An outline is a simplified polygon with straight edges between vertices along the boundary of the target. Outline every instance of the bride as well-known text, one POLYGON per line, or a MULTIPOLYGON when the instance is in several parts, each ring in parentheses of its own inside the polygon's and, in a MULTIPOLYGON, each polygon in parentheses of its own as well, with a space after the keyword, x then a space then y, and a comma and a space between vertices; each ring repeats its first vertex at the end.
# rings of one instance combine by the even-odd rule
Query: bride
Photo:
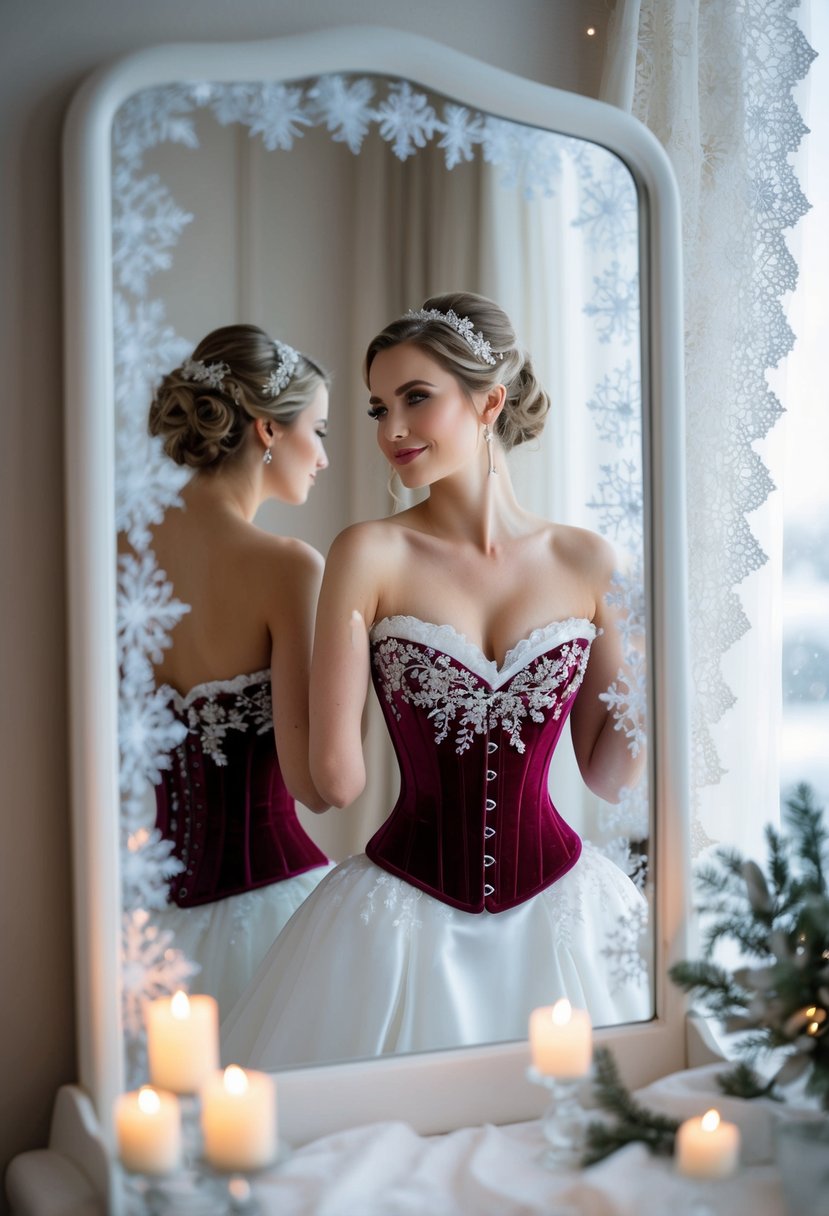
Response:
POLYGON ((530 1009, 565 996, 602 1024, 649 1017, 647 992, 615 958, 618 927, 643 915, 644 899, 619 867, 581 840, 553 805, 547 790, 548 767, 569 714, 575 756, 584 782, 610 802, 640 779, 644 756, 634 757, 601 697, 623 665, 619 634, 607 597, 615 563, 611 547, 596 534, 536 517, 520 507, 504 453, 539 434, 550 404, 502 309, 482 296, 460 293, 436 297, 382 331, 368 346, 365 371, 378 446, 406 488, 429 488, 427 499, 391 518, 348 527, 332 545, 321 591, 312 666, 310 756, 313 781, 325 802, 346 808, 365 786, 360 722, 371 674, 399 762, 402 788, 397 803, 364 852, 338 865, 288 923, 224 1027, 224 1056, 258 1068, 525 1037, 530 1009))

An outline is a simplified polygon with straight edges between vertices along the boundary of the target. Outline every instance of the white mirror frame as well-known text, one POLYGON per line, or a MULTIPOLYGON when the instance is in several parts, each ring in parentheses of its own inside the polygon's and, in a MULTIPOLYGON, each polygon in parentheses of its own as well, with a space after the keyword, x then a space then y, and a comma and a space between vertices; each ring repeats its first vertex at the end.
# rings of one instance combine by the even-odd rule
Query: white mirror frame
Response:
MULTIPOLYGON (((642 341, 646 487, 645 536, 651 591, 648 628, 651 669, 651 769, 657 884, 654 1020, 597 1032, 596 1040, 615 1047, 626 1079, 638 1085, 685 1065, 684 998, 666 982, 667 967, 684 953, 688 892, 687 832, 689 791, 687 685, 680 214, 676 184, 664 149, 639 122, 616 108, 514 76, 419 36, 375 27, 350 27, 256 43, 170 45, 143 50, 99 70, 79 89, 68 114, 64 138, 66 454, 73 841, 79 1090, 75 1092, 77 1138, 97 1140, 99 1179, 102 1159, 112 1161, 112 1103, 123 1087, 119 982, 120 908, 114 485, 114 373, 112 353, 111 134, 114 115, 127 98, 142 89, 175 82, 293 81, 326 73, 370 73, 400 77, 484 112, 593 141, 626 162, 639 189, 642 314, 648 321, 642 341)), ((279 1080, 281 1132, 294 1145, 349 1125, 391 1118, 405 1120, 425 1134, 468 1124, 511 1122, 539 1115, 545 1096, 525 1079, 528 1045, 517 1042, 285 1072, 279 1080)))

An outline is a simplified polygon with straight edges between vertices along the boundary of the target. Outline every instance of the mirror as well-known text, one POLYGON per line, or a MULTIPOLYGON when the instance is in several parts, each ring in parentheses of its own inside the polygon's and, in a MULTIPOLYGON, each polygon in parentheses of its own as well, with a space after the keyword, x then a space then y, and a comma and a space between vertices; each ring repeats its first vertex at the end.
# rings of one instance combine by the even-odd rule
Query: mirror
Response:
MULTIPOLYGON (((473 290, 497 300, 509 314, 554 404, 542 438, 509 454, 522 505, 546 518, 600 531, 616 548, 618 567, 613 594, 629 674, 607 689, 608 704, 634 755, 645 746, 647 705, 640 282, 640 207, 636 184, 624 161, 597 143, 513 122, 403 80, 375 75, 324 74, 283 84, 202 82, 145 89, 124 101, 113 124, 113 272, 115 288, 116 521, 137 556, 120 559, 119 591, 123 903, 134 924, 127 938, 126 1033, 136 1076, 141 1073, 141 1005, 150 991, 200 983, 163 907, 177 867, 169 845, 154 829, 153 781, 170 762, 176 728, 147 667, 184 609, 153 557, 149 528, 176 505, 187 474, 167 460, 145 429, 154 382, 186 357, 209 329, 249 320, 314 356, 333 372, 328 472, 301 510, 268 502, 256 522, 280 534, 300 536, 324 552, 346 522, 388 514, 387 473, 374 441, 360 369, 367 340, 387 322, 440 291, 473 290)), ((550 794, 570 826, 627 874, 651 904, 636 917, 607 927, 597 945, 618 990, 638 986, 640 995, 593 1016, 599 1023, 651 1018, 654 928, 651 802, 647 775, 614 806, 601 801, 582 784, 566 731, 551 768, 550 794)), ((395 803, 397 770, 375 702, 367 744, 369 772, 366 794, 344 813, 304 817, 305 828, 335 862, 361 850, 395 803)))
MULTIPOLYGON (((650 732, 647 807, 637 798, 612 810, 575 797, 566 817, 606 848, 622 837, 615 856, 638 878, 646 873, 636 854, 649 854, 650 937, 637 945, 630 962, 648 971, 654 1019, 621 1030, 643 1077, 679 1058, 678 1007, 664 984, 666 958, 681 945, 684 890, 684 700, 681 352, 676 192, 664 154, 634 121, 606 106, 514 78, 411 35, 356 28, 255 46, 158 48, 105 70, 78 95, 67 128, 67 339, 69 527, 78 560, 71 563, 79 948, 79 1025, 84 1027, 80 1074, 106 1114, 108 1097, 122 1086, 116 907, 125 910, 125 1031, 140 1010, 134 997, 148 974, 163 987, 185 965, 141 901, 142 852, 149 849, 146 796, 153 766, 117 765, 114 524, 137 535, 176 490, 168 472, 139 447, 150 382, 211 327, 242 315, 321 357, 336 373, 331 421, 343 444, 312 511, 271 517, 273 527, 309 537, 322 550, 345 521, 386 512, 385 475, 365 419, 365 393, 357 369, 368 338, 387 320, 458 277, 506 305, 556 401, 542 450, 525 453, 527 506, 609 533, 620 559, 620 589, 638 626, 647 618, 648 679, 639 683, 637 704, 661 730, 650 732), (404 95, 423 95, 441 121, 416 155, 399 162, 377 123, 357 157, 325 122, 288 124, 292 147, 270 150, 263 141, 287 94, 317 90, 316 106, 335 79, 372 89, 372 107, 399 113, 404 95), (421 244, 399 241, 404 213, 378 215, 389 195, 422 214, 449 214, 474 197, 473 219, 456 227, 421 223, 421 244), (451 121, 476 131, 472 158, 447 169, 451 106, 468 109, 451 121), (129 833, 119 882, 118 786, 126 787, 129 833), (311 294, 284 293, 282 283, 322 282, 311 294), (272 220, 283 213, 298 221, 287 232, 272 220), (573 304, 577 277, 589 287, 573 304), (632 412, 641 377, 643 408, 632 412), (532 484, 531 467, 548 472, 532 484)), ((370 1113, 406 1110, 405 1076, 428 1074, 430 1056, 373 1069, 311 1070, 292 1079, 307 1094, 334 1072, 343 1088, 351 1077, 377 1099, 370 1113)), ((351 816, 356 837, 327 844, 334 856, 359 847, 391 796, 382 748, 371 733, 375 806, 351 816)), ((535 1107, 525 1084, 503 1080, 471 1116, 507 1120, 535 1107)), ((520 1057, 521 1048, 503 1045, 440 1055, 440 1084, 486 1058, 493 1070, 520 1057)), ((153 718, 131 715, 122 701, 122 736, 145 733, 153 718)), ((444 1110, 464 1110, 459 1093, 444 1110)), ((565 766, 557 790, 570 788, 565 766)))

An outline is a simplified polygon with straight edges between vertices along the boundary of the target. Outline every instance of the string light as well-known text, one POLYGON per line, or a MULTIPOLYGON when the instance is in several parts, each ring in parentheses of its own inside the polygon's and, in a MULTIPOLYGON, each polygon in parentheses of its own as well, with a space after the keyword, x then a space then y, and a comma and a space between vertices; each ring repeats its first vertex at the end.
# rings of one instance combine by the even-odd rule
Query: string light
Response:
POLYGON ((586 29, 586 34, 588 37, 592 37, 596 34, 596 28, 591 26, 586 29))

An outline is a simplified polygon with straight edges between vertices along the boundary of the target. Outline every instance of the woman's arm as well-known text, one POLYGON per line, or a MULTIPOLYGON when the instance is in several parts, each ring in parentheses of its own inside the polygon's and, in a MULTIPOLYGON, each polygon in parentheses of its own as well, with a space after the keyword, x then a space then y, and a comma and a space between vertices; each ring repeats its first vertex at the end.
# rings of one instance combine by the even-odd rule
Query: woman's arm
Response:
POLYGON ((366 781, 361 725, 369 678, 368 628, 376 618, 380 581, 390 558, 388 538, 382 524, 359 524, 345 530, 335 540, 329 553, 318 608, 311 675, 310 706, 310 766, 314 784, 328 803, 338 807, 346 807, 362 793, 366 781))
POLYGON ((607 603, 607 594, 612 590, 612 576, 616 568, 613 548, 602 538, 590 532, 583 532, 583 552, 585 571, 593 586, 596 605, 594 623, 602 632, 593 642, 584 680, 573 707, 570 720, 574 752, 584 781, 595 794, 612 804, 618 802, 622 788, 635 786, 641 777, 645 762, 645 748, 640 747, 637 757, 632 755, 625 732, 616 728, 616 720, 610 708, 600 697, 619 676, 620 671, 633 678, 624 660, 621 636, 617 626, 618 610, 607 603))
POLYGON ((325 811, 329 805, 313 783, 309 762, 309 688, 314 619, 323 571, 323 560, 320 554, 303 542, 290 542, 290 548, 279 563, 279 583, 271 600, 271 614, 268 622, 271 638, 271 680, 275 737, 281 771, 287 788, 296 799, 313 811, 325 811))

